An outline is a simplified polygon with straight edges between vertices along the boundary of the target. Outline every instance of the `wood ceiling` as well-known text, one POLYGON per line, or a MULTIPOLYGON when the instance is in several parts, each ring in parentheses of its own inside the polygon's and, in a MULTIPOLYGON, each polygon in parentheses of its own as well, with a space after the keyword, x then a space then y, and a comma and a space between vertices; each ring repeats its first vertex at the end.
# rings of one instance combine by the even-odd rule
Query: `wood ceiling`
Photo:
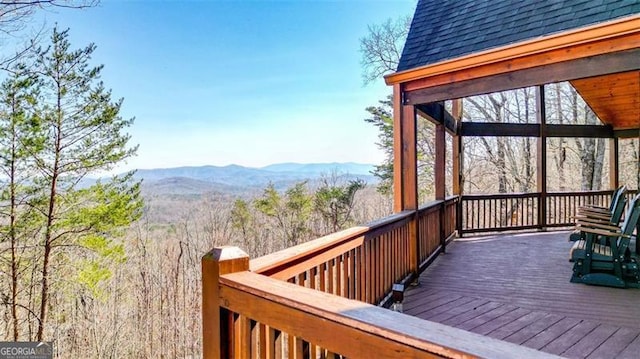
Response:
POLYGON ((615 130, 623 129, 640 128, 640 71, 630 71, 626 72, 570 81, 573 86, 604 124, 611 125, 615 130))

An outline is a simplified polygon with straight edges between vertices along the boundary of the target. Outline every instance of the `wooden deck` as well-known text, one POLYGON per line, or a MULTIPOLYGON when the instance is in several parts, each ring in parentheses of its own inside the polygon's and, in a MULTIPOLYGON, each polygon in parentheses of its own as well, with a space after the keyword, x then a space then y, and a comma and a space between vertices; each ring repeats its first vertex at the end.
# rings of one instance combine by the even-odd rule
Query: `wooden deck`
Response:
POLYGON ((640 289, 618 289, 569 283, 572 265, 568 260, 568 253, 571 243, 567 242, 568 232, 545 233, 504 235, 458 239, 447 247, 447 254, 440 256, 420 277, 420 284, 405 293, 404 310, 407 314, 570 358, 640 358, 640 289))

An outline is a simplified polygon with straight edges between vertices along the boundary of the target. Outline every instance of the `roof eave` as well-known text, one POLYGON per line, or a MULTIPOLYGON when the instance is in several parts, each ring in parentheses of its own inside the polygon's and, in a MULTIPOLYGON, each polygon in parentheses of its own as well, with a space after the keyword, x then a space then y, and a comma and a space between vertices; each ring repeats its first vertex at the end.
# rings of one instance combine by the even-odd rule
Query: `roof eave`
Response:
POLYGON ((444 74, 456 71, 464 70, 498 62, 534 55, 548 51, 571 47, 576 45, 603 40, 632 33, 640 33, 640 14, 634 15, 571 30, 547 36, 532 39, 463 56, 407 70, 389 74, 384 76, 385 81, 387 85, 393 85, 444 74))

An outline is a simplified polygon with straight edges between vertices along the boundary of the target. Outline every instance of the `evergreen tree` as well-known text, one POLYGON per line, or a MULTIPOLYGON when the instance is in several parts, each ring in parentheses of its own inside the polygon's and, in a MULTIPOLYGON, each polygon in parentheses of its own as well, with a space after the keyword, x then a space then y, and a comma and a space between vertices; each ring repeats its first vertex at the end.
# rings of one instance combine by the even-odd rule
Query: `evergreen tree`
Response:
POLYGON ((26 305, 21 303, 20 293, 24 291, 23 274, 33 263, 32 239, 37 230, 35 213, 29 205, 29 197, 33 190, 32 179, 34 173, 31 155, 41 150, 43 139, 39 130, 39 122, 32 109, 37 95, 36 78, 26 70, 25 65, 19 64, 12 68, 13 72, 3 83, 0 89, 0 172, 4 180, 0 192, 0 215, 2 219, 0 227, 0 243, 4 243, 3 247, 9 246, 8 257, 2 264, 6 263, 8 268, 1 268, 0 273, 9 275, 9 287, 2 299, 2 303, 10 308, 13 341, 20 340, 20 327, 21 317, 18 312, 26 305))
POLYGON ((313 208, 312 197, 307 193, 306 182, 299 182, 294 185, 285 191, 284 196, 280 195, 271 182, 264 191, 262 197, 255 200, 254 205, 256 209, 260 212, 276 221, 276 226, 279 230, 284 240, 285 247, 293 246, 301 242, 310 231, 308 223, 313 208))
POLYGON ((138 147, 127 147, 130 136, 124 131, 133 123, 133 119, 124 119, 119 116, 122 100, 111 101, 111 91, 106 89, 99 77, 103 66, 91 67, 90 62, 95 45, 91 44, 85 48, 72 50, 68 38, 68 30, 60 31, 54 28, 49 47, 35 49, 35 70, 41 82, 39 112, 46 138, 43 150, 34 156, 39 173, 36 181, 41 190, 38 205, 44 219, 41 241, 42 247, 39 322, 36 339, 40 342, 44 338, 52 286, 57 278, 71 276, 92 294, 96 294, 99 282, 110 276, 104 262, 124 260, 124 252, 118 240, 122 229, 140 216, 139 183, 132 183, 132 173, 83 188, 80 183, 90 174, 113 169, 115 165, 134 155, 138 147), (71 256, 71 250, 77 255, 71 256))

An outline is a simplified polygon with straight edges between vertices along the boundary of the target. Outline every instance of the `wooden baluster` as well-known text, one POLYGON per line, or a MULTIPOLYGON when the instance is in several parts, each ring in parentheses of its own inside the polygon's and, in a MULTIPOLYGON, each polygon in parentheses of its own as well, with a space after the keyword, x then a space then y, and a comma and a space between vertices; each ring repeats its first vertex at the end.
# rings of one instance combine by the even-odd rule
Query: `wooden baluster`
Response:
POLYGON ((257 334, 259 357, 261 359, 267 359, 269 343, 267 341, 267 330, 268 332, 267 326, 259 322, 258 327, 258 334, 257 334))
POLYGON ((233 317, 234 319, 234 330, 233 337, 234 353, 233 357, 243 359, 249 359, 251 355, 251 336, 250 319, 244 316, 234 313, 233 317))
POLYGON ((342 289, 342 268, 340 256, 338 256, 338 257, 334 259, 335 265, 335 280, 336 278, 335 293, 336 295, 341 296, 343 295, 342 289))

